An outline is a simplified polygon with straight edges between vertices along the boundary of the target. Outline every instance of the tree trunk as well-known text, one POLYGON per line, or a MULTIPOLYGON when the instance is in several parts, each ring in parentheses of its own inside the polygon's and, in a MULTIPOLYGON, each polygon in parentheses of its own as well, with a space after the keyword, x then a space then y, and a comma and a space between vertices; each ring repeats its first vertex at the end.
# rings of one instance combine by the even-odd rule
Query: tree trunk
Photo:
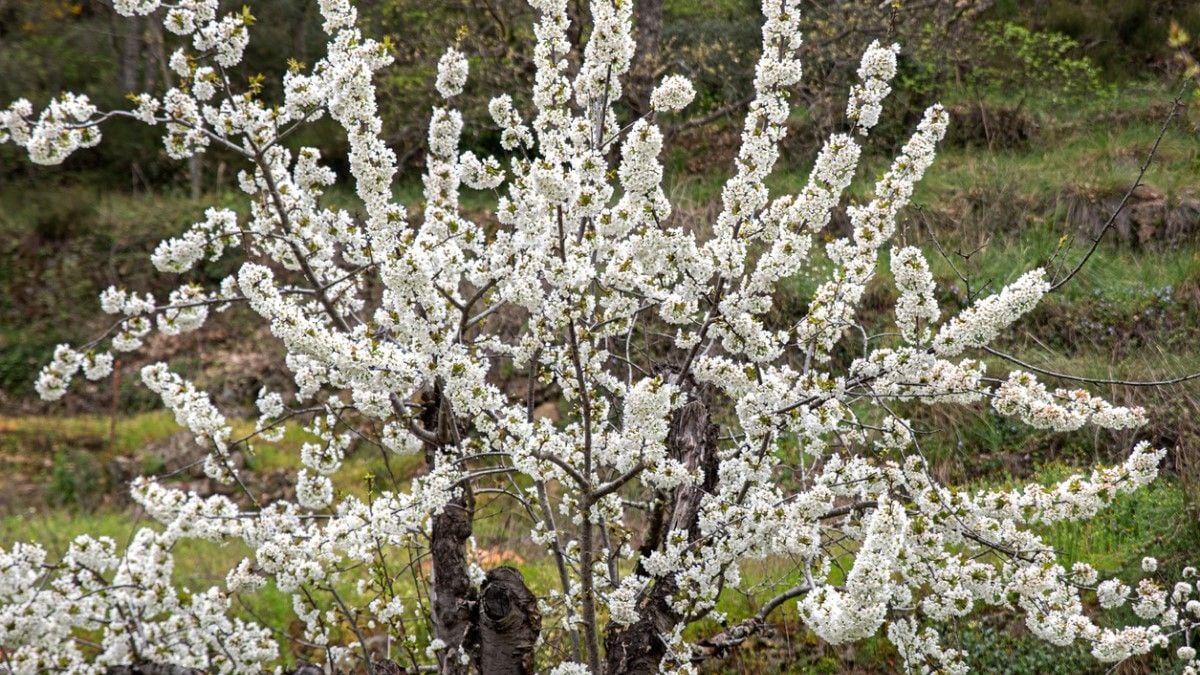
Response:
POLYGON ((154 80, 154 66, 157 65, 158 71, 158 77, 161 82, 161 88, 165 89, 171 86, 172 77, 165 49, 165 38, 162 23, 156 20, 149 22, 149 38, 147 46, 147 55, 145 67, 145 91, 152 92, 158 89, 154 80))
POLYGON ((432 564, 430 591, 435 634, 446 646, 438 652, 440 673, 460 675, 468 672, 467 661, 460 654, 470 655, 470 647, 467 638, 471 625, 471 614, 477 599, 476 590, 470 580, 464 545, 471 535, 474 504, 473 494, 469 486, 464 485, 460 496, 448 503, 441 512, 433 518, 431 549, 432 564))
MULTIPOLYGON (((655 580, 652 587, 638 603, 639 619, 629 626, 607 625, 605 644, 608 675, 652 675, 659 672, 660 664, 666 652, 666 645, 660 636, 668 634, 683 617, 671 606, 669 599, 679 591, 675 576, 670 575, 655 580)), ((702 484, 682 486, 676 489, 665 534, 679 530, 687 532, 687 541, 693 541, 699 536, 698 515, 703 495, 715 488, 717 463, 716 450, 717 426, 711 423, 707 405, 696 397, 675 413, 668 438, 668 444, 674 457, 702 476, 702 484)), ((647 547, 652 544, 656 548, 664 537, 657 537, 658 541, 647 541, 647 547)))
POLYGON ((478 653, 477 667, 484 675, 532 675, 534 671, 534 651, 541 627, 541 617, 536 598, 526 585, 520 572, 512 567, 501 567, 490 570, 483 585, 476 622, 478 653))
MULTIPOLYGON (((534 649, 542 626, 536 598, 526 585, 520 572, 513 567, 501 567, 489 571, 480 593, 471 581, 466 553, 466 542, 471 537, 475 502, 471 485, 464 480, 459 496, 449 502, 432 520, 430 597, 435 637, 446 645, 438 653, 438 669, 441 674, 466 675, 472 663, 478 671, 487 675, 532 675, 534 671, 534 649)), ((426 462, 432 470, 442 454, 454 451, 460 434, 455 417, 438 384, 423 396, 422 425, 438 439, 425 445, 426 462)))
POLYGON ((125 19, 125 31, 120 63, 119 78, 119 87, 122 93, 135 93, 139 85, 138 78, 143 40, 142 33, 142 17, 136 16, 125 19))
MULTIPOLYGON (((141 15, 140 16, 122 17, 125 29, 121 49, 118 74, 118 89, 123 94, 137 93, 139 85, 138 77, 141 63, 141 56, 143 41, 141 15)), ((138 161, 132 160, 130 166, 132 188, 136 192, 137 187, 137 180, 141 170, 138 161)))
POLYGON ((629 99, 637 114, 648 112, 650 95, 654 85, 654 76, 658 66, 664 7, 664 0, 639 0, 635 5, 635 50, 631 66, 631 75, 629 83, 629 99))
MULTIPOLYGON (((439 672, 448 675, 466 675, 471 651, 468 637, 472 624, 472 614, 477 601, 476 590, 470 580, 465 546, 472 533, 474 498, 470 483, 462 482, 460 494, 432 518, 430 595, 434 636, 445 644, 438 652, 439 672)), ((423 397, 425 407, 422 421, 426 429, 437 436, 438 442, 425 444, 426 464, 432 469, 437 465, 438 456, 448 448, 457 434, 456 421, 440 388, 438 384, 423 397)))
POLYGON ((190 156, 188 161, 190 194, 193 200, 197 200, 202 196, 203 188, 203 177, 201 155, 197 153, 190 156))

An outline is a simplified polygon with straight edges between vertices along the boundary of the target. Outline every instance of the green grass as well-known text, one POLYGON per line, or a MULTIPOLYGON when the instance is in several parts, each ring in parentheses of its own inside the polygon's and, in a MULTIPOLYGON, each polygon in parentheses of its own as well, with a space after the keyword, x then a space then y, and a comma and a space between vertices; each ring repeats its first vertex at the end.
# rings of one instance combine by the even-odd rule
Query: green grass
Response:
MULTIPOLYGON (((1117 126, 1099 125, 1077 129, 1063 129, 1034 149, 982 151, 977 149, 943 148, 922 183, 915 199, 936 202, 941 198, 961 194, 964 186, 1028 195, 1054 195, 1067 186, 1085 187, 1097 190, 1110 190, 1131 185, 1160 131, 1163 121, 1135 120, 1117 126)), ((1192 192, 1196 187, 1188 175, 1197 168, 1198 148, 1194 136, 1186 130, 1175 127, 1166 133, 1145 176, 1146 182, 1172 195, 1192 192)))
POLYGON ((115 418, 98 415, 0 417, 0 467, 7 465, 42 464, 44 459, 59 451, 87 451, 100 463, 114 456, 137 453, 150 442, 164 439, 179 429, 170 413, 163 411, 145 413, 123 414, 115 418))
MULTIPOLYGON (((1045 529, 1047 539, 1067 562, 1087 561, 1103 574, 1129 576, 1140 563, 1143 556, 1151 555, 1178 563, 1193 554, 1197 533, 1197 524, 1178 517, 1188 512, 1191 496, 1179 482, 1168 477, 1127 496, 1118 499, 1097 518, 1086 522, 1057 524, 1045 529)), ((1046 478, 1070 475, 1064 467, 1044 474, 1046 478)))

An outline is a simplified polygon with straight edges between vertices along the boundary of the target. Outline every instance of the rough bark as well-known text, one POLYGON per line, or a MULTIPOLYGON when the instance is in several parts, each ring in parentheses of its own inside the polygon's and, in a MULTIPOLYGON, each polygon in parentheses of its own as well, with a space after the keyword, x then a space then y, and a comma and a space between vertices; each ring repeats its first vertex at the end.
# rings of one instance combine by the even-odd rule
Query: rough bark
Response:
POLYGON ((536 643, 541 629, 541 617, 534 594, 528 589, 520 572, 516 568, 506 566, 490 570, 482 587, 476 620, 476 634, 479 672, 489 675, 532 675, 534 671, 534 655, 536 643))
POLYGON ((404 668, 394 661, 387 659, 382 659, 371 662, 376 675, 405 675, 408 671, 404 668))
MULTIPOLYGON (((638 621, 625 627, 609 623, 605 641, 607 674, 651 675, 659 672, 659 666, 666 652, 666 645, 660 636, 668 634, 683 617, 670 605, 670 598, 680 591, 673 575, 655 580, 651 588, 638 603, 638 621)), ((683 530, 687 532, 689 542, 699 537, 698 519, 699 509, 703 495, 715 487, 717 463, 716 450, 717 427, 711 423, 708 407, 702 399, 693 393, 693 399, 674 414, 668 440, 672 454, 702 477, 700 484, 681 486, 674 491, 667 531, 683 530)))
POLYGON ((476 591, 470 580, 465 550, 465 542, 471 536, 474 501, 470 487, 464 487, 461 495, 446 505, 442 512, 433 517, 431 551, 432 563, 430 589, 435 633, 447 646, 438 653, 440 672, 447 674, 464 674, 468 672, 466 664, 460 660, 459 654, 468 648, 467 637, 471 624, 470 620, 473 605, 476 601, 476 591))
POLYGON ((672 421, 672 425, 668 438, 668 443, 674 455, 690 469, 703 477, 699 485, 685 485, 677 488, 669 531, 686 529, 689 541, 695 540, 699 536, 698 521, 699 509, 703 495, 715 489, 717 477, 716 436, 718 427, 710 422, 708 406, 702 401, 697 399, 690 402, 677 412, 672 421))
POLYGON ((638 551, 638 559, 635 572, 644 576, 648 574, 644 567, 644 562, 663 542, 667 503, 667 497, 660 491, 656 491, 649 514, 643 541, 638 551))
POLYGON ((660 672, 659 666, 666 652, 666 645, 659 636, 668 634, 679 619, 667 599, 678 590, 673 578, 666 578, 656 583, 651 591, 638 604, 639 620, 628 626, 618 626, 610 623, 606 632, 605 642, 607 673, 611 675, 654 675, 660 672))
MULTIPOLYGON (((476 590, 470 579, 465 544, 472 534, 474 499, 470 484, 463 482, 459 496, 453 499, 432 519, 430 595, 434 633, 446 646, 438 652, 439 672, 449 675, 465 675, 469 668, 460 655, 471 653, 468 637, 472 624, 472 612, 477 599, 476 590)), ((453 427, 455 421, 439 386, 426 396, 423 420, 426 429, 436 434, 439 442, 426 444, 426 462, 431 469, 435 466, 439 455, 452 441, 457 432, 453 427)))

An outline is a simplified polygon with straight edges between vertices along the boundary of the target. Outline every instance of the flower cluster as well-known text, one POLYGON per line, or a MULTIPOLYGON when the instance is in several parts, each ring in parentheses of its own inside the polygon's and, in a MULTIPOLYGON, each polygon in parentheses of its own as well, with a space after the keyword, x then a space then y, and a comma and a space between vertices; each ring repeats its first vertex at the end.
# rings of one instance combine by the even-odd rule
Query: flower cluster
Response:
POLYGON ((927 342, 930 334, 929 326, 938 320, 940 313, 934 293, 934 281, 927 262, 919 248, 908 246, 892 252, 891 265, 896 287, 900 294, 896 304, 896 323, 904 339, 910 343, 927 342), (926 322, 923 331, 919 333, 917 329, 921 321, 926 322))
POLYGON ((210 208, 205 212, 205 220, 194 225, 180 237, 165 240, 158 245, 150 260, 159 271, 179 274, 191 269, 197 262, 206 257, 215 261, 220 257, 226 247, 238 244, 238 226, 237 217, 233 210, 210 208))
POLYGON ((60 344, 55 349, 52 362, 44 367, 35 383, 35 389, 42 399, 50 401, 57 400, 64 396, 73 377, 79 370, 83 361, 83 356, 66 344, 60 344))
POLYGON ((1083 389, 1070 390, 1060 389, 1051 392, 1031 374, 1015 369, 997 390, 992 404, 999 413, 1009 416, 1018 416, 1027 424, 1033 427, 1061 431, 1071 431, 1090 423, 1103 428, 1114 429, 1130 429, 1144 425, 1147 420, 1144 409, 1115 406, 1083 389))
POLYGON ((799 603, 800 616, 819 636, 833 644, 863 639, 876 633, 885 620, 893 592, 892 579, 900 552, 907 534, 908 522, 903 507, 884 501, 874 513, 866 526, 861 548, 842 590, 827 586, 817 587, 799 603))
POLYGON ((955 356, 970 348, 977 348, 989 344, 1006 328, 1035 307, 1049 288, 1044 271, 1040 268, 1026 273, 998 293, 982 299, 943 325, 934 338, 933 347, 942 356, 955 356))
POLYGON ((8 133, 11 139, 26 148, 32 161, 41 164, 52 165, 61 163, 67 156, 81 148, 95 147, 101 140, 101 133, 91 120, 98 110, 86 96, 64 93, 48 105, 31 129, 15 119, 24 110, 29 110, 28 104, 22 101, 15 103, 9 112, 8 133))
POLYGON ((469 66, 466 56, 456 48, 449 48, 438 61, 436 87, 438 91, 444 98, 449 99, 461 93, 467 81, 469 70, 469 66))
POLYGON ((853 86, 850 92, 846 113, 849 120, 853 121, 860 132, 864 134, 878 122, 882 109, 882 101, 891 92, 890 83, 896 74, 899 45, 894 44, 884 48, 875 40, 864 53, 858 72, 860 83, 853 86))
POLYGON ((668 112, 681 110, 691 103, 695 96, 695 90, 690 80, 680 75, 671 75, 663 79, 651 94, 651 108, 657 112, 668 112))
POLYGON ((212 404, 207 393, 199 391, 191 384, 176 374, 169 372, 167 365, 162 362, 143 367, 141 372, 142 382, 152 391, 160 396, 167 407, 174 412, 177 423, 191 431, 200 445, 211 446, 212 450, 205 463, 205 473, 215 479, 227 482, 233 480, 233 468, 229 459, 229 440, 232 433, 224 417, 212 404))
POLYGON ((827 359, 830 351, 845 330, 853 324, 853 314, 875 272, 878 252, 895 233, 897 216, 910 199, 915 185, 933 162, 936 144, 944 135, 949 121, 947 113, 939 104, 926 109, 922 122, 889 170, 876 184, 875 197, 866 205, 848 207, 848 213, 853 230, 852 236, 834 241, 827 247, 829 256, 838 266, 837 276, 818 287, 807 315, 796 327, 797 340, 822 360, 827 359))
POLYGON ((4 666, 13 673, 84 672, 129 664, 138 658, 182 668, 196 668, 218 673, 237 673, 261 670, 278 658, 278 648, 269 628, 230 617, 230 598, 216 588, 194 593, 174 586, 172 576, 174 564, 169 539, 145 527, 135 533, 128 547, 119 555, 112 538, 75 537, 59 561, 50 561, 44 548, 20 543, 7 551, 0 548, 0 645, 4 645, 4 666), (84 644, 72 638, 81 632, 96 636, 106 648, 92 660, 84 644))

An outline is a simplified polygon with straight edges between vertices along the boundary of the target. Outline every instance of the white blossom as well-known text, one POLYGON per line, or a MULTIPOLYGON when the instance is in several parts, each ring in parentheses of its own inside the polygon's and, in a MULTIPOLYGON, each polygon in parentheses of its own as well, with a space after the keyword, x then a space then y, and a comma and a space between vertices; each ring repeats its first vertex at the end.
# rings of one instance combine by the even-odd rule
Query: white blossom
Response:
POLYGON ((60 399, 65 393, 73 377, 83 364, 84 357, 64 343, 55 348, 52 362, 42 369, 35 383, 35 389, 43 400, 51 401, 60 399))
POLYGON ((882 101, 891 91, 889 83, 895 76, 897 67, 897 55, 899 51, 899 45, 881 46, 878 41, 873 41, 864 53, 857 73, 860 81, 851 88, 847 109, 847 118, 855 123, 860 133, 864 134, 877 124, 882 110, 882 101))
POLYGON ((149 14, 157 10, 160 5, 160 0, 114 0, 113 6, 117 13, 126 16, 144 15, 149 14))
POLYGON ((97 353, 92 352, 85 355, 82 365, 86 378, 90 380, 98 380, 108 376, 112 372, 114 363, 114 358, 112 354, 107 352, 97 353))
POLYGON ((1005 328, 1035 307, 1049 287, 1043 269, 1036 269, 1021 276, 1018 280, 1007 286, 1000 292, 982 299, 943 325, 935 337, 933 343, 935 349, 943 356, 954 356, 970 348, 979 347, 989 343, 1005 328))
POLYGON ((437 69, 436 88, 443 98, 449 99, 461 94, 468 77, 469 64, 465 55, 451 46, 439 59, 437 69))
POLYGON ((929 339, 930 327, 939 318, 940 312, 934 294, 934 281, 927 262, 919 250, 914 247, 906 247, 892 252, 891 266, 897 288, 900 292, 896 307, 896 320, 903 336, 909 342, 925 342, 929 339), (916 328, 921 321, 925 322, 924 330, 918 335, 916 328))
POLYGON ((302 507, 310 509, 320 509, 329 505, 333 497, 333 486, 331 481, 328 477, 317 474, 311 475, 305 470, 301 470, 298 475, 296 488, 297 500, 302 507))
POLYGON ((658 112, 668 112, 681 110, 689 104, 695 96, 695 90, 690 80, 682 75, 670 75, 663 79, 653 91, 651 97, 651 108, 658 112))

